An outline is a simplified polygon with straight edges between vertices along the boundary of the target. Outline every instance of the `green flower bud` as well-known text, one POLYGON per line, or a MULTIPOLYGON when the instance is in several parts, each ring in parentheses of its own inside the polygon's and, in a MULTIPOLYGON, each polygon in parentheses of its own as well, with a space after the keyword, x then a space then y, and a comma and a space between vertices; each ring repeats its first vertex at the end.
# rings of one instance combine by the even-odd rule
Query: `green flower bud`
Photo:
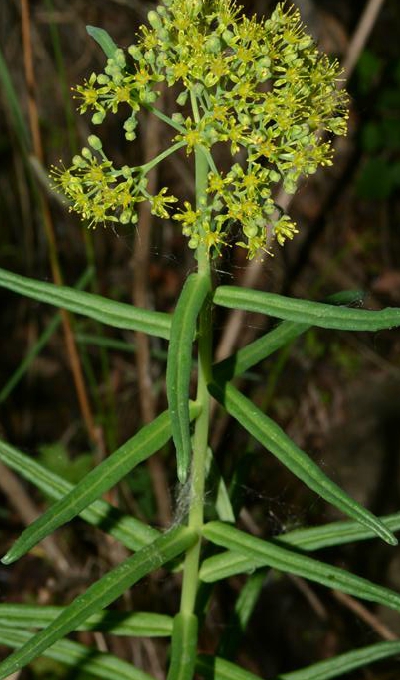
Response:
POLYGON ((90 160, 94 157, 93 156, 90 150, 86 147, 83 147, 81 153, 82 155, 85 159, 90 160))
POLYGON ((258 229, 255 223, 243 226, 243 232, 248 238, 252 238, 257 235, 258 229))
POLYGON ((121 168, 121 170, 122 176, 126 179, 130 179, 132 175, 132 170, 129 166, 125 165, 121 168))
POLYGON ((101 124, 104 120, 105 116, 105 112, 101 111, 96 111, 93 115, 91 119, 93 124, 97 125, 101 124))
POLYGON ((191 237, 188 243, 189 248, 194 249, 196 249, 198 246, 199 242, 199 238, 197 234, 191 237))
POLYGON ((132 45, 128 47, 128 52, 133 59, 138 61, 139 60, 142 58, 142 53, 140 49, 135 45, 132 45))
POLYGON ((118 67, 123 68, 126 66, 126 61, 124 53, 125 52, 121 49, 117 49, 114 54, 113 58, 118 67))
POLYGON ((176 101, 178 105, 183 106, 186 104, 189 94, 190 93, 186 90, 182 92, 181 92, 177 98, 176 101))
POLYGON ((95 135, 90 135, 88 139, 89 144, 94 150, 99 151, 102 149, 102 143, 100 139, 95 135))
POLYGON ((152 10, 148 12, 147 17, 149 24, 153 27, 151 28, 157 29, 161 27, 162 23, 160 17, 156 11, 152 10))
POLYGON ((137 121, 135 117, 131 116, 124 122, 123 128, 128 132, 132 132, 137 126, 137 121))
POLYGON ((86 167, 86 163, 82 158, 80 155, 74 155, 72 159, 72 165, 76 167, 81 168, 86 167))
POLYGON ((122 212, 119 219, 120 223, 124 224, 128 224, 131 220, 132 215, 132 211, 128 210, 126 210, 122 212))
POLYGON ((215 35, 211 35, 207 40, 205 44, 205 50, 210 53, 217 53, 221 48, 221 42, 219 38, 215 35))

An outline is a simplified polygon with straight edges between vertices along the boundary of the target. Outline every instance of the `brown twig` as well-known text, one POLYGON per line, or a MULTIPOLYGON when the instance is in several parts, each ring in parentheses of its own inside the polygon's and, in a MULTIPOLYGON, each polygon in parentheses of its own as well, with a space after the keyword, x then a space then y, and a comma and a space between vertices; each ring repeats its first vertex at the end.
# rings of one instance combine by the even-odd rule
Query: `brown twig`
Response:
MULTIPOLYGON (((133 261, 133 299, 134 305, 143 308, 148 305, 148 278, 152 220, 151 205, 147 201, 139 203, 138 216, 138 226, 135 237, 133 261)), ((155 419, 156 407, 151 374, 151 363, 149 339, 146 334, 138 332, 135 334, 136 346, 135 356, 140 398, 140 405, 142 421, 146 424, 155 419)), ((168 485, 163 464, 158 455, 156 454, 147 460, 152 480, 158 511, 158 524, 165 526, 169 525, 171 518, 171 508, 168 485)), ((147 116, 145 125, 144 146, 144 164, 156 156, 159 151, 160 139, 160 121, 154 116, 147 116)), ((158 174, 156 166, 147 175, 148 182, 147 189, 150 194, 155 194, 157 190, 158 174)))
POLYGON ((348 47, 347 52, 342 64, 343 68, 343 83, 348 81, 353 72, 361 53, 364 48, 375 25, 379 13, 385 0, 369 0, 364 9, 348 47))
POLYGON ((362 604, 351 596, 342 592, 335 590, 331 591, 337 601, 338 601, 351 611, 374 630, 382 639, 390 641, 400 639, 393 631, 380 621, 378 617, 371 612, 362 604))
POLYGON ((289 579, 293 582, 296 587, 302 594, 305 598, 309 604, 311 608, 315 613, 321 620, 326 620, 328 617, 327 611, 325 607, 320 599, 313 590, 311 586, 307 582, 304 578, 297 576, 293 574, 288 574, 289 579))
MULTIPOLYGON (((30 29, 30 13, 28 0, 21 0, 21 13, 22 35, 24 68, 28 94, 28 113, 34 155, 42 165, 44 158, 36 98, 36 87, 30 29)), ((92 442, 97 445, 99 440, 97 428, 95 424, 84 380, 80 361, 71 324, 71 318, 68 312, 61 310, 62 323, 69 361, 81 412, 89 436, 92 442)), ((62 286, 63 281, 58 256, 54 228, 51 213, 45 196, 39 189, 39 200, 48 247, 51 270, 54 283, 62 286)))

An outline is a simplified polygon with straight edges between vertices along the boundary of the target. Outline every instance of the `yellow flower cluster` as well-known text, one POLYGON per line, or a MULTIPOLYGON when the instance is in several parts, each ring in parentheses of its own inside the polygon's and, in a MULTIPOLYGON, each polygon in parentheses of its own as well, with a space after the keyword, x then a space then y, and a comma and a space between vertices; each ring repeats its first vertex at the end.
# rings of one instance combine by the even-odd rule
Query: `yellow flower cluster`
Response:
MULTIPOLYGON (((244 16, 241 9, 229 0, 164 0, 148 16, 149 25, 141 27, 135 43, 125 53, 118 48, 108 60, 104 73, 91 75, 76 91, 81 111, 92 110, 92 123, 100 124, 108 111, 115 112, 122 106, 127 107, 128 116, 123 124, 127 140, 135 139, 137 111, 143 106, 163 118, 173 129, 172 150, 185 147, 187 155, 200 146, 209 160, 208 203, 195 211, 189 202, 171 217, 181 223, 193 249, 204 239, 211 254, 217 252, 229 241, 229 234, 241 233, 236 244, 247 249, 250 258, 267 245, 267 233, 272 233, 280 245, 296 233, 295 223, 277 210, 272 198, 273 185, 280 181, 289 194, 295 191, 300 178, 315 172, 318 166, 332 164, 330 143, 323 140, 323 132, 346 134, 347 94, 337 86, 339 66, 320 53, 306 32, 296 9, 279 4, 269 19, 262 21, 244 16), (156 109, 157 85, 163 81, 176 89, 177 109, 170 119, 156 109), (213 145, 223 142, 228 146, 233 157, 231 170, 224 175, 215 165, 212 154, 213 145), (240 151, 241 165, 236 157, 240 151)), ((168 219, 170 204, 177 200, 164 189, 154 198, 146 193, 145 168, 115 170, 99 148, 100 159, 82 156, 69 170, 54 171, 56 181, 72 200, 73 207, 93 224, 110 221, 135 221, 134 205, 140 200, 150 200, 154 214, 168 219), (98 173, 97 184, 91 179, 98 173)))

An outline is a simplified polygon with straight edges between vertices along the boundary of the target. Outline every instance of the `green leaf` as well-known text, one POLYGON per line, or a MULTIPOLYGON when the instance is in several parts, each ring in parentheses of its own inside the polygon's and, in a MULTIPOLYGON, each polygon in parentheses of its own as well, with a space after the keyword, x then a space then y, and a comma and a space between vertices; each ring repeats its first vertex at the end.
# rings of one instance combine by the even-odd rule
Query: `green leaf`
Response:
MULTIPOLYGON (((171 432, 169 412, 165 411, 152 422, 145 426, 141 430, 95 468, 88 473, 66 496, 52 506, 42 515, 25 529, 11 548, 1 560, 3 564, 10 564, 18 559, 46 536, 76 516, 92 502, 117 483, 138 464, 163 447, 170 437, 171 432)), ((192 417, 199 410, 195 405, 191 405, 192 417)))
POLYGON ((118 48, 117 46, 111 37, 104 29, 89 25, 87 25, 86 28, 87 33, 97 42, 105 54, 107 58, 112 58, 115 52, 118 48))
MULTIPOLYGON (((84 622, 79 625, 75 630, 98 631, 108 632, 115 635, 128 636, 157 637, 171 636, 173 621, 170 616, 148 612, 122 612, 106 610, 92 615, 84 622)), ((52 606, 35 606, 23 604, 0 604, 0 627, 7 628, 44 628, 65 611, 66 607, 52 606)))
MULTIPOLYGON (((394 656, 400 653, 400 641, 395 641, 382 642, 336 656, 326 661, 322 661, 297 671, 279 674, 274 680, 328 680, 338 677, 342 678, 343 674, 371 663, 394 656)), ((208 680, 261 680, 258 676, 222 658, 205 655, 199 655, 196 665, 196 669, 200 675, 208 680)))
MULTIPOLYGON (((277 537, 279 541, 298 547, 304 550, 316 550, 327 547, 345 544, 351 542, 374 538, 375 534, 374 530, 362 525, 358 522, 350 521, 336 522, 310 528, 299 528, 277 537)), ((379 518, 380 522, 391 531, 400 531, 400 512, 379 518)))
POLYGON ((224 382, 240 375, 255 365, 269 356, 278 349, 292 342, 298 337, 309 329, 309 325, 295 322, 285 321, 269 332, 222 361, 217 363, 213 367, 213 375, 215 382, 224 382))
POLYGON ((213 300, 215 304, 230 308, 246 310, 252 312, 256 312, 291 321, 331 329, 358 331, 373 331, 400 326, 400 308, 388 308, 378 311, 338 307, 327 304, 286 297, 276 294, 230 286, 221 286, 216 289, 213 300))
MULTIPOLYGON (((294 574, 326 586, 363 599, 382 604, 396 610, 400 611, 400 595, 386 588, 377 585, 363 578, 356 576, 336 567, 325 564, 310 557, 302 555, 292 549, 278 545, 270 541, 265 541, 247 534, 229 525, 219 522, 210 522, 203 527, 202 534, 209 540, 218 545, 252 558, 259 567, 268 566, 283 572, 294 574)), ((208 581, 208 575, 202 565, 200 572, 200 579, 208 581)))
POLYGON ((170 327, 170 316, 164 313, 140 309, 124 303, 113 301, 101 296, 64 286, 58 286, 54 284, 42 282, 10 272, 0 268, 0 285, 19 294, 89 317, 107 325, 128 330, 137 330, 152 335, 168 339, 170 327))
POLYGON ((231 522, 235 522, 235 517, 228 491, 223 478, 216 463, 211 449, 208 447, 205 463, 205 468, 208 486, 216 489, 216 495, 214 503, 218 518, 222 521, 231 522))
MULTIPOLYGON (((278 545, 287 544, 303 550, 310 551, 332 546, 368 539, 375 537, 375 532, 362 526, 357 522, 337 522, 317 527, 299 529, 274 537, 274 543, 278 545)), ((217 581, 239 573, 252 572, 259 566, 250 558, 229 550, 208 558, 203 563, 202 568, 207 575, 208 580, 217 581)), ((380 519, 387 528, 393 531, 400 531, 400 512, 380 519)))
POLYGON ((363 667, 376 661, 400 654, 400 641, 389 641, 382 642, 349 652, 337 656, 325 661, 321 661, 306 668, 292 672, 280 674, 275 680, 329 680, 332 678, 343 678, 343 674, 348 673, 357 668, 363 667))
POLYGON ((192 680, 196 661, 198 619, 194 614, 181 612, 174 617, 173 631, 172 636, 171 661, 167 677, 167 680, 192 680))
MULTIPOLYGON (((96 649, 68 640, 57 641, 50 649, 45 649, 44 656, 50 658, 86 673, 105 680, 130 680, 154 680, 151 676, 127 662, 122 660, 111 654, 100 652, 96 649)), ((5 629, 0 628, 0 643, 7 646, 17 648, 26 643, 32 638, 32 633, 26 631, 5 629)))
POLYGON ((380 520, 354 500, 349 497, 341 488, 329 479, 309 457, 306 453, 297 446, 272 419, 267 416, 235 388, 231 384, 227 383, 222 387, 213 384, 209 386, 210 392, 244 428, 272 453, 289 469, 311 489, 350 517, 358 521, 368 527, 389 544, 396 545, 397 541, 395 537, 380 520))
POLYGON ((195 335, 198 315, 209 291, 209 277, 196 274, 191 274, 187 279, 184 285, 172 318, 168 353, 166 381, 168 402, 171 421, 172 435, 176 449, 178 478, 182 484, 186 481, 190 461, 191 447, 189 420, 189 389, 192 361, 192 345, 195 335))
POLYGON ((42 653, 52 645, 70 632, 74 630, 91 615, 103 609, 119 597, 145 575, 153 571, 174 558, 193 545, 198 539, 197 533, 183 527, 177 527, 164 534, 152 543, 124 561, 88 588, 84 593, 80 595, 45 629, 35 635, 23 645, 21 649, 8 657, 0 665, 0 680, 17 671, 42 653))
MULTIPOLYGON (((243 373, 282 347, 292 342, 303 333, 309 329, 309 324, 288 321, 284 321, 260 338, 242 348, 224 360, 213 365, 213 374, 215 382, 226 381, 243 373)), ((361 301, 364 294, 360 291, 344 291, 329 297, 326 303, 340 305, 346 305, 361 301)))
MULTIPOLYGON (((130 516, 122 514, 117 508, 102 500, 97 500, 79 513, 80 517, 89 523, 99 527, 117 539, 130 550, 137 550, 154 541, 160 535, 157 530, 130 516)), ((25 455, 10 445, 0 440, 0 460, 5 464, 44 492, 49 497, 58 500, 73 490, 74 486, 38 463, 30 456, 25 455)))
POLYGON ((196 664, 196 670, 201 676, 207 680, 261 680, 261 678, 247 670, 241 668, 238 665, 221 658, 207 655, 199 655, 196 664))

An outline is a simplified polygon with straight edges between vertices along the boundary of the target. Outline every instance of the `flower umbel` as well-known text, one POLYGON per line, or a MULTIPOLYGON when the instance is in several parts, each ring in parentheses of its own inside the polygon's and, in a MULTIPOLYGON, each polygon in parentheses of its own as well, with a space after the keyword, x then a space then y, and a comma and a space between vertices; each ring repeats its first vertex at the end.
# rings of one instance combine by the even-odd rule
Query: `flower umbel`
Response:
MULTIPOLYGON (((297 232, 295 224, 277 209, 272 198, 274 184, 281 181, 286 192, 294 193, 301 178, 315 172, 318 167, 332 164, 332 150, 323 133, 346 134, 347 94, 336 84, 341 71, 338 64, 319 52, 303 26, 298 10, 281 2, 268 20, 261 21, 244 16, 241 8, 228 0, 164 0, 148 16, 149 25, 141 27, 135 41, 126 51, 117 48, 101 74, 92 74, 76 91, 82 113, 92 110, 92 123, 100 124, 108 112, 114 113, 124 106, 128 113, 123 126, 127 140, 135 139, 138 109, 144 107, 171 125, 173 152, 184 146, 187 155, 201 148, 209 161, 208 202, 196 211, 188 201, 171 217, 180 223, 193 249, 203 242, 211 256, 229 242, 228 233, 242 232, 235 244, 246 249, 250 258, 260 250, 267 250, 267 234, 272 234, 281 246, 297 232), (158 84, 163 81, 177 90, 177 109, 170 117, 157 110, 158 84), (213 148, 216 143, 226 143, 233 157, 231 170, 224 174, 214 165, 213 148)), ((154 197, 147 194, 145 176, 149 165, 155 165, 159 158, 147 166, 117 170, 105 156, 101 146, 90 144, 94 152, 84 149, 69 168, 53 169, 54 181, 72 201, 72 207, 93 225, 117 221, 132 222, 136 221, 135 204, 141 200, 150 200, 153 214, 164 219, 170 218, 169 208, 177 199, 164 187, 154 197)), ((163 160, 169 152, 163 152, 158 160, 163 160)))

